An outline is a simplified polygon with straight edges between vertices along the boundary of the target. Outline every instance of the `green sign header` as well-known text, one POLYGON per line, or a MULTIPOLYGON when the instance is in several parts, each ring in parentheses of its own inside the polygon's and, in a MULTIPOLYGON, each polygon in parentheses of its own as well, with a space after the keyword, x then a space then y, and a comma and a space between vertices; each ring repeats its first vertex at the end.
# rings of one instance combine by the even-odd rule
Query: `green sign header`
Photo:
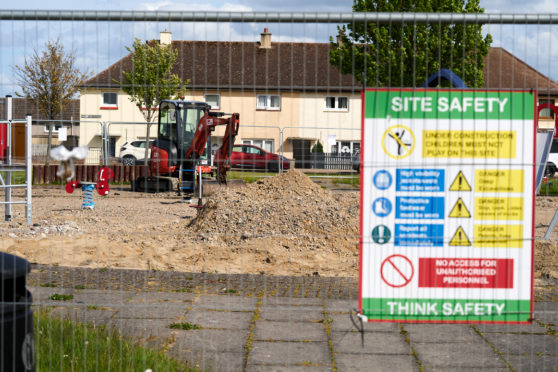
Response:
POLYGON ((533 92, 506 92, 475 90, 454 90, 450 91, 436 90, 378 90, 365 92, 365 118, 385 118, 389 116, 395 119, 466 119, 481 120, 485 119, 492 120, 533 120, 535 104, 533 92))
POLYGON ((492 300, 470 299, 405 299, 373 298, 362 298, 363 315, 371 319, 404 321, 413 320, 436 321, 486 321, 527 322, 531 317, 530 300, 492 300))

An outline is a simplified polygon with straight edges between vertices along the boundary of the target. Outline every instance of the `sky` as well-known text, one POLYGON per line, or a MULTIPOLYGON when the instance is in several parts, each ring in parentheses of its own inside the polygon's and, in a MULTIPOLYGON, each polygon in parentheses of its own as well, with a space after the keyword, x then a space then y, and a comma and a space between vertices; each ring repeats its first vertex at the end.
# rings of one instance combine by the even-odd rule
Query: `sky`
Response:
MULTIPOLYGON (((21 65, 37 50, 41 50, 47 41, 59 39, 66 49, 75 53, 77 66, 91 74, 99 73, 128 53, 125 47, 131 45, 135 37, 143 40, 158 39, 160 30, 171 30, 174 40, 258 41, 264 27, 269 27, 275 41, 327 42, 330 36, 336 35, 336 25, 277 23, 265 24, 243 23, 186 23, 148 22, 137 23, 121 22, 82 22, 0 21, 0 96, 17 93, 18 89, 14 76, 14 66, 21 65)), ((161 1, 147 2, 127 0, 98 0, 94 2, 77 2, 73 0, 19 0, 16 7, 0 6, 5 10, 96 10, 189 11, 302 12, 351 12, 352 0, 238 0, 234 2, 217 0, 199 1, 161 1)), ((522 26, 500 25, 488 25, 483 28, 483 33, 490 32, 494 41, 492 45, 503 47, 542 73, 558 81, 558 48, 551 45, 558 45, 558 26, 538 25, 522 26)), ((487 13, 558 13, 558 0, 480 0, 487 13)))

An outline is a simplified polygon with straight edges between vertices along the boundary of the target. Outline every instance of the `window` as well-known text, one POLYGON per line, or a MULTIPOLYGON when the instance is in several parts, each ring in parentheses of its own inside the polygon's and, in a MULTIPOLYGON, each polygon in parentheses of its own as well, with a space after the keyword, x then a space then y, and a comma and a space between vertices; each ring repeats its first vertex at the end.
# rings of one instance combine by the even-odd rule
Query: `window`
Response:
POLYGON ((242 141, 243 144, 245 144, 257 146, 269 152, 273 152, 274 144, 274 140, 270 139, 247 139, 242 141))
MULTIPOLYGON (((545 108, 540 111, 539 117, 542 118, 554 118, 554 111, 550 108, 545 108)), ((545 104, 546 103, 555 104, 555 102, 554 100, 550 100, 542 99, 540 100, 539 101, 539 105, 545 104)))
POLYGON ((117 93, 113 92, 107 92, 103 93, 103 101, 101 109, 102 108, 109 109, 113 109, 117 108, 117 93))
MULTIPOLYGON (((60 123, 53 123, 52 126, 52 129, 53 133, 58 133, 59 129, 64 125, 60 123)), ((51 124, 46 123, 44 127, 44 132, 48 133, 49 131, 49 127, 51 124)))
POLYGON ((348 111, 348 97, 329 96, 325 98, 325 109, 329 111, 330 110, 348 111))
POLYGON ((218 94, 205 94, 205 102, 209 104, 210 104, 212 109, 220 109, 220 95, 218 94))
POLYGON ((260 110, 280 110, 281 106, 281 100, 280 95, 257 95, 257 109, 260 110))
POLYGON ((332 146, 331 147, 331 152, 336 154, 349 156, 350 155, 354 154, 358 151, 360 151, 360 142, 350 141, 337 141, 336 145, 332 146))

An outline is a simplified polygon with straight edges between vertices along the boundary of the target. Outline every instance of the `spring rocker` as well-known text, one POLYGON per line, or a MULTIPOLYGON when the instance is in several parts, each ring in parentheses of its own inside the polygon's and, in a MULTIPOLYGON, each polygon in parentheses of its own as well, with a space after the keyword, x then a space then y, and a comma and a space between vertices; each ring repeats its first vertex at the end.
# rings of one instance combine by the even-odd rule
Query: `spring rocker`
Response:
POLYGON ((81 209, 94 209, 94 202, 93 195, 96 188, 99 195, 104 196, 108 195, 110 190, 109 185, 109 179, 114 177, 114 173, 110 168, 106 167, 101 168, 98 173, 98 183, 72 180, 75 175, 74 159, 85 159, 88 152, 88 147, 76 147, 70 151, 63 146, 59 146, 50 150, 50 156, 54 159, 60 161, 60 165, 56 174, 59 177, 67 181, 65 188, 67 193, 72 193, 78 187, 83 191, 83 201, 81 209))
POLYGON ((81 209, 94 209, 95 204, 93 197, 95 188, 98 194, 102 196, 108 195, 110 190, 109 185, 109 179, 114 177, 114 173, 109 167, 104 167, 99 170, 97 183, 92 182, 78 181, 70 181, 66 183, 65 189, 67 193, 73 193, 76 188, 81 188, 83 195, 83 200, 82 204, 81 209))

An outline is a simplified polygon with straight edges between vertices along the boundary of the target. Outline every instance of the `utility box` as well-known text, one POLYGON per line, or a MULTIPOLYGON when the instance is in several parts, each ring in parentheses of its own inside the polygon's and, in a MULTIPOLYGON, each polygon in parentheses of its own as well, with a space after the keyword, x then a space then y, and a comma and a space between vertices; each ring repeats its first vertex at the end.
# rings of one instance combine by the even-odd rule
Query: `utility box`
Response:
POLYGON ((0 252, 0 370, 9 372, 30 371, 35 371, 34 344, 33 329, 32 296, 26 287, 26 279, 30 269, 29 261, 14 255, 0 252))

